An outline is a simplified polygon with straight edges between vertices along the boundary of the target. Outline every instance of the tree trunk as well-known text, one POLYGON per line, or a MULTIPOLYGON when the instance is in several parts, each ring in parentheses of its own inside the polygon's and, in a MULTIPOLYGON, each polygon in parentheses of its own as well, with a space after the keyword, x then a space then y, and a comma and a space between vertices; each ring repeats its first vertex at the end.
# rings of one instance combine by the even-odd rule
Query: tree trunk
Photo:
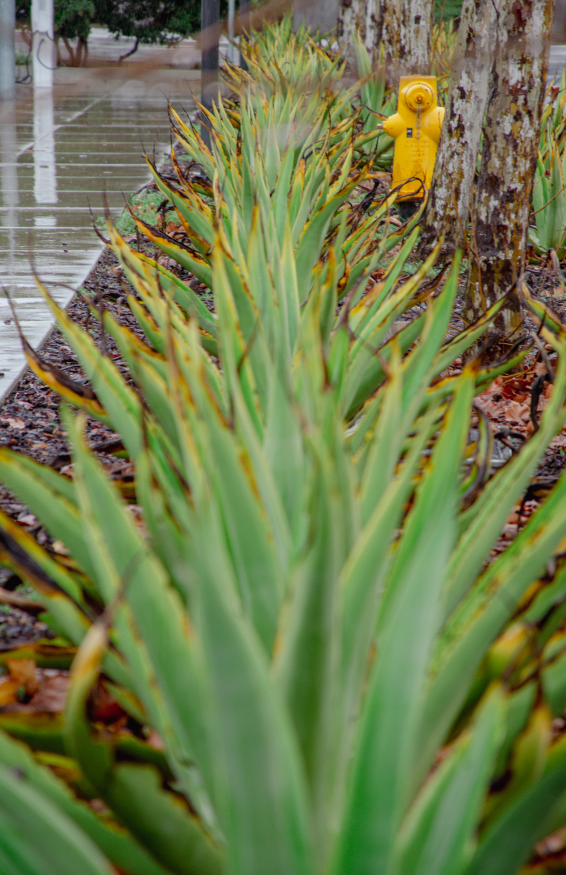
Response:
MULTIPOLYGON (((548 65, 549 44, 553 15, 553 0, 500 0, 495 58, 484 136, 484 142, 472 228, 472 253, 464 311, 465 320, 471 324, 489 307, 514 287, 524 268, 525 246, 533 181, 539 145, 540 124, 548 65)), ((509 337, 518 331, 521 323, 521 309, 519 295, 515 292, 498 316, 495 328, 499 336, 509 337)))
POLYGON ((472 192, 472 186, 480 144, 481 131, 488 97, 488 90, 496 39, 496 12, 493 0, 464 0, 453 64, 445 117, 430 191, 424 217, 420 245, 420 254, 425 257, 444 235, 443 254, 451 254, 464 243, 472 192))
POLYGON ((382 17, 380 0, 366 0, 365 45, 375 66, 379 53, 379 45, 381 41, 381 31, 382 17))
POLYGON ((399 60, 401 17, 401 0, 381 0, 376 31, 377 43, 381 40, 384 51, 384 63, 386 84, 388 88, 397 88, 399 80, 399 60))
POLYGON ((341 0, 338 12, 337 33, 337 37, 341 47, 345 54, 351 55, 352 53, 348 52, 348 48, 351 44, 354 35, 357 31, 364 43, 366 39, 366 29, 367 7, 366 0, 341 0))
POLYGON ((387 87, 398 88, 399 76, 415 74, 430 75, 432 32, 434 13, 434 0, 366 0, 366 46, 374 48, 374 63, 381 42, 384 52, 385 75, 387 87))
POLYGON ((401 6, 399 48, 399 69, 400 75, 410 75, 415 74, 430 75, 432 34, 434 15, 434 0, 402 0, 401 6))

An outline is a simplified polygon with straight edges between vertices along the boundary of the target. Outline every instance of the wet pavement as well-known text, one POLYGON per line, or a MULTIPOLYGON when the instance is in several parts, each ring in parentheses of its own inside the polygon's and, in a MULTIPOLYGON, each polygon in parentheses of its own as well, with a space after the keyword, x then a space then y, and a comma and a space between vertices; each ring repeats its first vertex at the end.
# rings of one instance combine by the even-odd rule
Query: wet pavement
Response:
POLYGON ((555 77, 555 78, 560 79, 563 70, 566 66, 566 45, 562 44, 556 44, 552 46, 551 44, 549 62, 549 78, 555 77))
POLYGON ((134 192, 149 179, 143 151, 160 159, 166 154, 170 140, 166 108, 168 99, 190 111, 192 104, 190 90, 198 86, 199 73, 157 69, 132 79, 101 75, 99 70, 58 70, 54 89, 34 89, 28 86, 18 86, 16 101, 0 103, 0 327, 0 397, 6 395, 26 365, 6 295, 8 291, 28 341, 37 348, 51 328, 50 315, 35 285, 30 262, 60 305, 67 304, 96 261, 103 247, 93 231, 91 215, 103 216, 105 198, 114 217, 124 209, 124 193, 134 192))
MULTIPOLYGON (((200 65, 200 50, 195 39, 184 39, 172 42, 168 45, 150 44, 140 44, 134 53, 130 54, 135 46, 135 38, 121 36, 117 38, 104 27, 93 26, 88 37, 88 54, 81 57, 81 65, 89 67, 97 67, 114 64, 122 58, 122 66, 130 67, 140 63, 150 63, 153 67, 162 69, 172 67, 187 69, 195 68, 200 65)), ((25 58, 29 51, 21 30, 16 30, 16 49, 19 59, 25 58)), ((60 40, 58 46, 61 64, 70 64, 72 60, 64 43, 60 40)), ((77 54, 77 45, 74 39, 70 43, 73 54, 77 54)), ((21 75, 24 71, 23 65, 19 71, 21 75)))

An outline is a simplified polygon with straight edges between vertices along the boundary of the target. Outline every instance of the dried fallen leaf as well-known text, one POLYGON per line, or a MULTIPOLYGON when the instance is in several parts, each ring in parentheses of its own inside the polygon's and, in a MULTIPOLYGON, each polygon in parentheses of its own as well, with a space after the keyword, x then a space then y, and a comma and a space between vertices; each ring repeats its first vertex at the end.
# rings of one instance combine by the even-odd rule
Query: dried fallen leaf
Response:
POLYGON ((510 401, 507 405, 505 410, 507 417, 511 420, 519 423, 527 420, 530 415, 527 405, 518 403, 517 401, 510 401))
POLYGON ((151 746, 158 750, 163 751, 165 750, 165 746, 162 737, 152 728, 151 728, 147 739, 147 743, 151 746))
POLYGON ((9 670, 11 679, 15 682, 18 687, 24 687, 27 694, 31 696, 35 695, 39 688, 35 660, 31 659, 13 659, 7 658, 6 662, 9 670))
POLYGON ((18 683, 6 676, 4 677, 0 677, 0 708, 10 705, 17 702, 18 683))
POLYGON ((59 555, 68 556, 69 552, 63 542, 59 540, 55 540, 52 545, 52 550, 59 555))
POLYGON ((45 673, 38 691, 35 696, 31 699, 27 706, 27 710, 38 712, 47 712, 58 713, 64 711, 70 682, 70 676, 69 672, 60 672, 53 676, 45 676, 45 673))
POLYGON ((108 723, 112 723, 122 718, 127 718, 125 711, 106 687, 103 682, 99 680, 98 684, 91 690, 91 715, 93 720, 108 723))
POLYGON ((34 514, 29 513, 18 518, 17 522, 22 525, 31 526, 35 526, 38 522, 34 514))
POLYGON ((18 430, 24 429, 26 427, 26 423, 19 417, 5 416, 0 417, 0 421, 7 423, 11 427, 18 430))

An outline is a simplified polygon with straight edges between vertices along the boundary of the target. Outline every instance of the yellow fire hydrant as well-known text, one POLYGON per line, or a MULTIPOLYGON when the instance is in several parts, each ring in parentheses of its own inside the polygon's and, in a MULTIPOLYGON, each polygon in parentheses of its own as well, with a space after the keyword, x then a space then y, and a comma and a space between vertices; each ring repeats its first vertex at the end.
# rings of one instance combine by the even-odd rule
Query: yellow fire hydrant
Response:
POLYGON ((401 76, 398 103, 398 111, 383 123, 383 131, 395 139, 392 185, 393 189, 399 186, 398 201, 419 200, 425 196, 430 187, 445 110, 438 106, 436 76, 401 76))

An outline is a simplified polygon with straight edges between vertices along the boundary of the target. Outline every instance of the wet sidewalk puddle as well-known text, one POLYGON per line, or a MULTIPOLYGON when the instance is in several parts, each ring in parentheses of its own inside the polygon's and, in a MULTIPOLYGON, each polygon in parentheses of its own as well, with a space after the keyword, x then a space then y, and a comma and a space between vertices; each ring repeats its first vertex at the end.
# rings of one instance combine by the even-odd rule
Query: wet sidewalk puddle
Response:
POLYGON ((143 152, 161 159, 168 151, 170 140, 166 108, 168 98, 189 111, 193 107, 189 90, 197 85, 195 73, 184 76, 178 71, 154 71, 143 80, 116 81, 83 71, 71 81, 47 90, 18 86, 17 101, 0 103, 0 317, 0 398, 11 388, 26 365, 14 322, 3 289, 7 289, 15 306, 22 329, 31 345, 37 348, 51 328, 50 314, 34 283, 30 265, 32 254, 35 268, 59 304, 65 307, 96 261, 103 247, 92 229, 92 216, 102 216, 104 196, 115 218, 124 209, 124 195, 138 190, 149 178, 143 152))

